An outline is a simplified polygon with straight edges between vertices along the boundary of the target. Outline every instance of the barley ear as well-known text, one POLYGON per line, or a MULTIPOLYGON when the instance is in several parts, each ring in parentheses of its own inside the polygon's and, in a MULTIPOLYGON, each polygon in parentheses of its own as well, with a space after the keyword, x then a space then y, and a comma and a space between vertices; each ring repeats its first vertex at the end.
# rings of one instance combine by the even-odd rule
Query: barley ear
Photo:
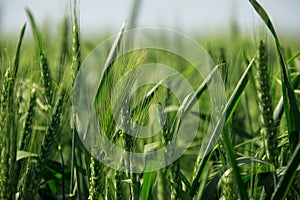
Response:
POLYGON ((90 169, 91 173, 90 171, 89 186, 89 195, 88 199, 91 200, 92 200, 95 198, 96 192, 96 188, 95 190, 96 186, 95 179, 96 179, 95 168, 94 169, 95 165, 95 162, 93 156, 91 156, 90 169))
MULTIPOLYGON (((34 195, 37 193, 40 186, 40 183, 42 179, 43 173, 45 169, 47 164, 47 160, 49 156, 50 151, 53 146, 55 140, 57 136, 60 131, 60 124, 64 99, 65 92, 61 90, 61 93, 57 100, 55 105, 50 116, 50 118, 44 138, 42 144, 40 154, 38 158, 36 167, 32 170, 31 171, 31 187, 28 188, 28 191, 31 191, 31 194, 34 195)), ((25 192, 24 197, 28 194, 25 192)))
POLYGON ((25 120, 23 128, 21 135, 19 147, 19 150, 25 150, 29 142, 28 139, 32 132, 33 122, 34 110, 36 103, 36 90, 34 87, 31 92, 29 103, 29 106, 27 111, 25 120))
POLYGON ((7 110, 8 104, 9 88, 10 76, 11 72, 10 68, 7 68, 2 85, 1 97, 0 102, 0 119, 1 117, 0 126, 1 133, 0 138, 1 136, 0 145, 0 153, 1 151, 0 158, 0 189, 1 187, 0 194, 0 198, 2 199, 6 199, 10 198, 7 195, 9 194, 8 190, 9 190, 8 186, 9 168, 9 134, 6 127, 7 123, 8 114, 7 110))
POLYGON ((72 62, 71 66, 72 72, 72 76, 73 84, 74 84, 77 74, 79 70, 79 68, 81 64, 81 53, 80 42, 80 38, 78 24, 76 12, 76 6, 74 6, 74 16, 72 32, 72 62))
POLYGON ((272 98, 270 94, 270 78, 268 70, 268 55, 266 47, 263 41, 261 41, 259 47, 258 54, 257 77, 257 90, 259 101, 259 107, 261 112, 262 128, 261 133, 262 131, 262 136, 264 140, 264 145, 265 151, 270 162, 277 166, 278 162, 277 157, 278 159, 278 154, 277 143, 278 145, 277 136, 277 132, 275 124, 273 119, 273 115, 272 98))
POLYGON ((43 93, 45 98, 48 105, 51 105, 52 99, 53 89, 52 82, 52 78, 50 69, 48 65, 48 62, 46 57, 42 52, 40 55, 40 61, 41 75, 42 89, 42 93, 43 93))
POLYGON ((0 176, 0 189, 1 187, 0 198, 3 199, 12 199, 16 193, 17 187, 17 173, 15 173, 17 169, 17 163, 16 159, 17 149, 17 120, 15 116, 16 111, 15 100, 15 84, 18 70, 21 51, 21 47, 26 27, 26 24, 24 24, 21 29, 16 49, 13 65, 7 68, 4 79, 2 88, 2 92, 0 102, 0 130, 1 134, 0 151, 0 165, 1 169, 0 176))

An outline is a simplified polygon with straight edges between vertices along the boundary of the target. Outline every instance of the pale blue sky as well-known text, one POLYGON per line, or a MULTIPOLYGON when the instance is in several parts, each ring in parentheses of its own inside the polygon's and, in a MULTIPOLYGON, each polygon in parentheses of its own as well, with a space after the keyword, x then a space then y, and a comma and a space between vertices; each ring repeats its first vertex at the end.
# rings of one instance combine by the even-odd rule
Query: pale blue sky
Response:
MULTIPOLYGON (((143 0, 140 9, 139 17, 137 23, 137 27, 154 26, 165 27, 190 32, 202 31, 212 33, 230 27, 231 19, 236 18, 238 24, 244 32, 250 33, 258 29, 258 25, 262 23, 247 0, 143 0)), ((72 0, 0 0, 1 33, 17 33, 23 22, 28 21, 25 12, 25 7, 30 8, 38 22, 48 21, 51 27, 56 27, 65 14, 71 13, 70 6, 72 0)), ((84 34, 93 33, 97 33, 107 29, 116 32, 124 21, 128 17, 131 6, 133 0, 80 0, 80 16, 81 30, 84 34)), ((295 35, 300 32, 300 0, 260 0, 270 15, 278 31, 290 33, 295 35)))

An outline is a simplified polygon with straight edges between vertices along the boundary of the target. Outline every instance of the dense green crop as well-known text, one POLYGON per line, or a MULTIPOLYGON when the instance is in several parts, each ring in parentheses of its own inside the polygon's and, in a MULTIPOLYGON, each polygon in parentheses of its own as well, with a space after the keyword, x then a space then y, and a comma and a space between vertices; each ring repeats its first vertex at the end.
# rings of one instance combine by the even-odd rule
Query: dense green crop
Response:
MULTIPOLYGON (((105 49, 109 56, 97 58, 105 61, 104 71, 101 75, 94 106, 99 123, 105 135, 113 144, 130 152, 144 152, 159 149, 171 143, 172 138, 177 136, 182 122, 193 105, 198 103, 202 110, 196 114, 200 121, 197 135, 192 144, 182 156, 171 164, 159 170, 136 173, 116 170, 102 163, 87 150, 78 135, 80 124, 76 111, 77 101, 81 94, 77 89, 76 77, 80 71, 81 63, 95 44, 88 42, 81 38, 75 5, 71 31, 67 18, 63 23, 60 34, 52 41, 46 37, 35 22, 33 14, 26 9, 35 42, 30 42, 23 39, 26 32, 26 23, 21 29, 18 42, 3 42, 5 38, 1 38, 0 83, 1 87, 0 110, 0 199, 200 199, 300 199, 300 144, 299 139, 300 125, 299 100, 298 89, 300 84, 299 67, 299 52, 293 53, 299 41, 282 43, 267 13, 262 6, 254 0, 248 0, 265 24, 265 30, 269 33, 254 40, 247 36, 240 35, 234 41, 225 37, 217 40, 208 37, 203 43, 208 44, 208 51, 216 64, 207 77, 197 77, 188 62, 167 52, 148 49, 139 50, 124 54, 116 59, 122 52, 122 38, 126 25, 122 27, 113 44, 105 49), (158 62, 175 66, 183 75, 198 83, 194 93, 187 95, 181 105, 170 90, 162 85, 176 75, 167 76, 157 84, 147 85, 135 91, 136 100, 130 100, 126 92, 133 87, 136 74, 132 74, 124 80, 124 84, 111 102, 112 90, 123 74, 144 64, 158 62), (214 80, 213 76, 217 72, 221 73, 225 85, 226 93, 228 99, 212 132, 210 140, 202 153, 199 151, 211 119, 208 86, 214 80), (133 122, 142 125, 149 124, 152 104, 160 105, 157 114, 166 119, 159 122, 163 127, 157 135, 150 138, 135 138, 129 134, 136 128, 133 122), (121 121, 121 128, 115 123, 111 103, 114 104, 121 121), (126 105, 118 108, 119 104, 126 105)), ((132 157, 120 158, 120 166, 125 163, 130 172, 133 168, 132 157)), ((155 39, 164 42, 164 35, 157 35, 155 39)), ((151 160, 146 167, 156 163, 151 160)), ((136 16, 134 8, 132 18, 136 16)))

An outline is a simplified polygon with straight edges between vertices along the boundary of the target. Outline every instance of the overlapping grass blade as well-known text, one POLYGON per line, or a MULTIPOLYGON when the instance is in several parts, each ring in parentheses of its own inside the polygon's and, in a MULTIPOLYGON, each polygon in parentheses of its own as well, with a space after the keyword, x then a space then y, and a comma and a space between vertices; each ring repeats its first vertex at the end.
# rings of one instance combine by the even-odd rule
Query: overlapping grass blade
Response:
POLYGON ((300 163, 300 142, 299 142, 295 149, 293 154, 283 176, 280 180, 272 196, 272 200, 282 199, 286 199, 285 198, 292 184, 294 179, 297 172, 297 169, 300 163))
POLYGON ((140 111, 144 108, 147 107, 153 98, 155 93, 162 84, 167 81, 175 75, 176 74, 172 74, 168 76, 163 78, 162 80, 158 82, 155 86, 151 88, 144 98, 132 109, 133 116, 135 116, 140 111))
POLYGON ((226 126, 223 130, 222 134, 226 150, 229 159, 230 165, 231 167, 239 189, 240 197, 243 200, 247 200, 248 198, 247 191, 245 186, 243 182, 240 174, 240 170, 237 164, 236 160, 236 156, 235 156, 233 144, 232 144, 228 129, 226 126))
POLYGON ((241 78, 240 79, 231 96, 224 109, 222 113, 222 115, 215 128, 207 145, 206 144, 207 148, 203 151, 205 152, 199 156, 204 156, 201 160, 195 176, 192 182, 192 185, 190 194, 193 198, 197 190, 199 185, 199 181, 207 163, 208 162, 211 151, 210 150, 212 145, 212 141, 215 141, 218 137, 220 133, 222 130, 223 125, 223 121, 224 119, 226 124, 227 123, 231 117, 239 101, 240 97, 244 90, 247 84, 249 79, 249 75, 255 59, 254 57, 250 62, 241 78))
POLYGON ((0 181, 1 187, 0 198, 7 198, 11 199, 15 195, 17 188, 17 173, 15 173, 17 169, 17 163, 16 159, 17 155, 17 143, 18 131, 17 127, 18 123, 17 119, 15 117, 15 113, 17 113, 17 109, 15 99, 16 94, 14 92, 17 74, 19 67, 20 55, 21 51, 21 47, 24 35, 26 28, 26 24, 24 24, 21 29, 14 57, 14 61, 13 65, 8 68, 6 72, 6 76, 3 85, 3 89, 0 102, 1 104, 0 108, 1 116, 1 123, 0 127, 2 140, 0 144, 1 148, 0 154, 1 162, 1 174, 0 181))
MULTIPOLYGON (((170 131, 172 136, 175 137, 178 135, 176 134, 178 131, 182 120, 184 116, 190 109, 200 97, 207 88, 207 87, 210 83, 217 70, 221 65, 219 65, 215 67, 208 76, 202 83, 194 94, 189 94, 185 99, 182 104, 179 108, 174 120, 170 131)), ((176 193, 181 191, 177 187, 176 193)))
POLYGON ((220 65, 217 65, 210 73, 206 79, 204 80, 195 93, 191 93, 185 97, 185 98, 182 104, 178 109, 178 111, 175 117, 175 119, 172 125, 171 130, 171 134, 172 136, 176 136, 176 134, 178 131, 182 120, 186 114, 192 107, 197 101, 201 96, 205 90, 206 90, 217 70, 220 65))
MULTIPOLYGON (((283 103, 283 97, 281 97, 276 106, 274 110, 273 117, 274 123, 275 121, 275 126, 278 126, 280 124, 281 118, 284 112, 283 103)), ((297 74, 294 78, 293 76, 292 82, 293 88, 296 89, 300 86, 300 74, 297 74)))
POLYGON ((26 176, 23 181, 25 181, 22 183, 26 183, 28 181, 31 183, 28 185, 22 185, 23 189, 22 198, 26 199, 31 196, 35 195, 38 191, 40 186, 40 183, 43 177, 44 170, 46 169, 48 159, 50 151, 54 144, 54 142, 59 133, 61 129, 61 122, 62 110, 64 103, 65 91, 61 91, 59 96, 52 110, 52 111, 48 124, 46 132, 44 136, 39 156, 36 165, 37 166, 31 170, 26 176))
POLYGON ((292 54, 292 57, 289 58, 286 63, 289 64, 293 62, 299 55, 300 57, 300 51, 296 52, 293 56, 292 54))
MULTIPOLYGON (((224 166, 214 175, 206 186, 202 194, 200 199, 204 199, 203 200, 207 199, 211 199, 211 200, 215 199, 215 200, 219 199, 218 190, 218 183, 223 175, 229 167, 228 166, 224 166)), ((248 157, 242 157, 244 158, 240 158, 236 159, 236 164, 237 162, 238 166, 245 165, 253 163, 261 163, 267 165, 268 165, 268 163, 262 160, 256 158, 248 157)))
POLYGON ((52 96, 53 92, 51 71, 48 65, 48 63, 46 55, 44 55, 44 53, 41 35, 39 31, 34 18, 30 10, 27 7, 26 11, 27 15, 28 15, 32 30, 34 38, 35 41, 37 46, 39 58, 41 70, 41 81, 43 85, 42 87, 42 91, 45 97, 48 106, 52 106, 51 105, 52 96))
POLYGON ((223 64, 221 64, 216 66, 215 66, 213 70, 210 73, 205 79, 191 98, 191 99, 185 107, 184 106, 183 116, 190 110, 195 103, 201 96, 203 93, 207 88, 211 81, 215 75, 215 74, 219 68, 223 66, 223 64))
POLYGON ((299 141, 299 137, 300 125, 299 121, 300 119, 300 114, 293 87, 291 82, 290 75, 281 47, 278 36, 272 23, 267 13, 261 5, 255 0, 248 0, 262 19, 268 28, 271 32, 275 40, 276 47, 279 58, 279 62, 281 67, 282 84, 282 88, 284 107, 289 137, 291 151, 293 151, 299 141))
POLYGON ((115 39, 113 44, 111 48, 105 63, 104 66, 104 70, 101 76, 99 84, 98 84, 96 96, 97 97, 100 91, 103 86, 105 79, 105 78, 109 73, 110 69, 111 71, 112 64, 117 56, 119 50, 121 45, 122 39, 123 34, 125 29, 126 23, 123 23, 119 32, 115 39))
POLYGON ((25 32, 26 28, 26 22, 22 27, 19 35, 19 39, 17 45, 14 61, 13 77, 16 78, 17 73, 19 68, 20 54, 21 47, 25 32))
POLYGON ((62 35, 59 59, 59 68, 57 76, 57 80, 58 84, 60 84, 62 79, 62 77, 65 71, 65 65, 67 62, 69 55, 69 26, 68 19, 66 16, 65 18, 62 25, 62 35))
POLYGON ((31 11, 27 8, 26 7, 26 11, 28 18, 29 16, 29 20, 32 28, 33 35, 37 45, 38 52, 40 53, 42 50, 42 40, 38 29, 34 18, 31 11))
MULTIPOLYGON (((141 196, 143 200, 145 200, 149 199, 149 197, 150 193, 155 181, 157 174, 157 172, 156 171, 152 171, 150 172, 145 172, 143 176, 143 183, 141 189, 141 196)), ((152 165, 158 164, 155 162, 157 161, 148 161, 145 167, 146 171, 148 171, 148 168, 152 165)))

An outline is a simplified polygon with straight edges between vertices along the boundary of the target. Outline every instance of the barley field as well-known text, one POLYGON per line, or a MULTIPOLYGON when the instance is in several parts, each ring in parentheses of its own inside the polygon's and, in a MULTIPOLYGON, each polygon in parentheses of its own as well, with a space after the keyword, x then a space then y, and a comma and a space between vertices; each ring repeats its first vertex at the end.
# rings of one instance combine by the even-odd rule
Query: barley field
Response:
MULTIPOLYGON (((0 36, 0 190, 0 199, 95 199, 99 200, 118 199, 180 199, 184 200, 197 199, 273 199, 300 199, 300 114, 299 110, 300 64, 300 39, 286 36, 275 29, 268 13, 256 0, 249 0, 249 6, 253 8, 264 25, 261 32, 254 36, 232 32, 232 36, 213 35, 193 37, 198 43, 202 44, 211 65, 205 76, 201 76, 189 60, 164 49, 148 48, 125 52, 126 45, 122 45, 125 38, 138 38, 130 29, 132 25, 130 21, 124 24, 117 35, 110 35, 110 39, 98 47, 97 39, 81 37, 76 2, 64 21, 57 25, 58 34, 48 38, 42 27, 36 23, 35 14, 26 8, 27 20, 20 29, 18 38, 8 39, 0 36), (153 63, 161 63, 147 72, 138 71, 142 65, 147 66, 153 63), (182 77, 190 82, 192 92, 184 91, 182 77), (131 154, 109 154, 112 148, 125 150, 131 154), (95 96, 91 96, 85 82, 94 84, 95 96), (136 86, 138 79, 146 79, 157 81, 136 86), (87 75, 90 60, 97 67, 87 75), (163 65, 172 66, 172 70, 161 71, 163 65), (33 35, 28 38, 23 37, 30 28, 33 35), (143 154, 141 163, 133 156, 143 154), (190 130, 195 130, 194 138, 189 138, 190 130), (211 89, 212 85, 219 84, 218 79, 222 85, 211 89), (185 149, 177 156, 177 149, 185 149), (162 156, 165 162, 158 163, 162 156), (174 138, 179 141, 173 145, 174 138), (151 122, 153 127, 147 128, 151 122)), ((151 35, 152 39, 165 47, 169 38, 161 30, 160 34, 151 35)), ((184 40, 170 40, 177 48, 186 50, 184 40)), ((202 62, 203 55, 195 55, 195 62, 202 62)), ((197 51, 191 48, 186 53, 193 56, 197 51)), ((107 33, 103 33, 99 38, 107 38, 107 33)))

